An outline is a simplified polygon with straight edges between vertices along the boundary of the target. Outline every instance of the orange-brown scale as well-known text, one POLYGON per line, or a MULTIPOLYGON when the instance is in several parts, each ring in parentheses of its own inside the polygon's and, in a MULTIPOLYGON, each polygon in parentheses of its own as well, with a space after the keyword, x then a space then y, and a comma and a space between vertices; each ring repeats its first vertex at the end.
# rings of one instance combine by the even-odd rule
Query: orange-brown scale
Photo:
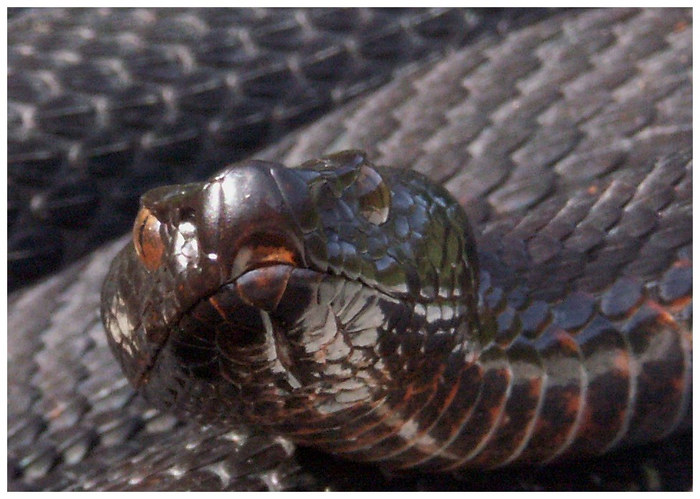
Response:
POLYGON ((560 451, 569 438, 576 424, 585 375, 580 357, 581 353, 575 341, 566 332, 552 328, 548 331, 535 343, 545 366, 547 382, 533 432, 526 447, 516 461, 525 463, 542 462, 551 458, 560 451))
POLYGON ((653 300, 649 299, 644 303, 652 309, 658 313, 656 320, 661 324, 667 326, 677 327, 677 323, 673 318, 668 312, 666 307, 653 300))
POLYGON ((455 383, 443 381, 438 382, 434 396, 419 413, 419 417, 415 418, 416 429, 415 434, 411 439, 403 439, 395 445, 391 452, 387 452, 387 456, 393 461, 394 456, 410 451, 412 447, 416 446, 431 428, 437 419, 455 399, 458 389, 455 383))
POLYGON ((221 304, 218 302, 216 297, 210 297, 208 301, 224 320, 228 320, 228 315, 225 308, 223 308, 221 304))
POLYGON ((472 417, 461 430, 457 439, 445 449, 446 455, 454 454, 450 461, 444 462, 441 458, 428 464, 432 470, 434 466, 444 470, 457 469, 468 463, 471 458, 466 457, 473 453, 491 437, 493 431, 503 412, 508 399, 507 394, 512 381, 512 374, 508 368, 500 368, 485 374, 484 381, 484 392, 485 396, 480 399, 479 404, 472 413, 472 417))
POLYGON ((418 412, 434 395, 434 390, 427 388, 413 394, 410 398, 402 397, 401 401, 396 403, 392 393, 388 398, 385 405, 385 413, 377 423, 361 434, 357 434, 350 440, 336 444, 333 451, 343 454, 352 454, 354 458, 363 460, 369 458, 379 458, 378 445, 401 428, 405 422, 418 412))
POLYGON ((286 434, 290 435, 313 434, 314 438, 313 443, 335 442, 340 438, 345 440, 354 439, 369 432, 374 428, 393 416, 395 412, 403 409, 411 400, 406 399, 400 400, 393 406, 393 410, 386 410, 379 414, 382 408, 392 402, 387 396, 372 402, 371 406, 367 408, 367 403, 363 402, 357 405, 358 407, 365 406, 368 410, 363 410, 356 418, 352 418, 352 422, 347 420, 348 416, 346 411, 342 411, 330 417, 336 417, 340 420, 345 421, 343 428, 329 428, 325 427, 321 428, 311 428, 301 431, 298 429, 292 429, 286 434))
POLYGON ((639 373, 636 379, 637 384, 635 402, 630 421, 630 430, 623 440, 630 442, 646 441, 660 438, 673 428, 673 422, 678 420, 680 412, 684 410, 683 403, 684 399, 683 391, 672 390, 673 380, 685 377, 688 367, 681 336, 676 330, 678 326, 674 321, 669 322, 667 318, 668 314, 649 299, 625 325, 625 330, 629 331, 627 335, 639 373))
POLYGON ((682 297, 674 300, 665 306, 673 312, 676 313, 680 312, 687 307, 692 304, 692 297, 686 296, 688 297, 682 297))
POLYGON ((298 260, 295 253, 287 248, 282 246, 258 245, 253 247, 251 256, 250 257, 250 262, 253 262, 258 265, 274 263, 294 265, 294 266, 298 265, 298 260))
POLYGON ((443 390, 440 388, 445 385, 439 381, 442 373, 441 372, 433 378, 431 383, 427 388, 429 397, 425 399, 425 403, 411 414, 406 413, 402 419, 397 421, 397 423, 392 429, 393 431, 377 441, 373 448, 372 453, 376 452, 376 455, 370 456, 371 460, 386 459, 391 457, 410 447, 419 439, 423 436, 428 429, 430 423, 435 420, 435 417, 438 412, 438 407, 444 407, 443 398, 443 390), (401 431, 410 420, 416 425, 416 429, 410 439, 403 435, 401 435, 401 431))
POLYGON ((561 457, 564 458, 580 454, 598 454, 603 452, 616 440, 623 429, 628 414, 631 385, 630 361, 629 354, 621 337, 607 336, 603 339, 597 337, 585 342, 581 346, 588 375, 588 380, 585 398, 583 405, 583 414, 573 442, 561 457), (599 367, 607 364, 614 367, 610 369, 599 367))
MULTIPOLYGON (((536 417, 538 405, 544 391, 545 381, 543 374, 543 368, 539 371, 516 373, 515 380, 511 388, 505 408, 496 430, 485 447, 469 462, 470 466, 494 467, 516 457, 515 453, 526 440, 530 434, 536 417)), ((517 363, 519 358, 527 358, 532 356, 531 349, 515 344, 509 352, 509 356, 512 360, 514 370, 518 368, 517 363)), ((537 365, 537 361, 532 358, 530 366, 537 365)))
POLYGON ((506 402, 508 389, 512 381, 512 373, 501 353, 492 350, 482 358, 486 368, 480 381, 481 387, 480 397, 474 404, 473 409, 455 432, 456 436, 439 454, 432 457, 419 465, 423 468, 434 470, 439 469, 449 469, 458 464, 455 460, 467 455, 481 444, 490 433, 501 413, 506 402))
POLYGON ((444 378, 455 381, 449 399, 427 430, 422 434, 423 442, 420 446, 410 447, 393 456, 391 460, 393 464, 399 467, 409 467, 426 460, 436 453, 457 434, 471 416, 481 395, 483 370, 483 366, 475 363, 465 363, 462 367, 456 362, 458 355, 454 355, 448 363, 444 378))

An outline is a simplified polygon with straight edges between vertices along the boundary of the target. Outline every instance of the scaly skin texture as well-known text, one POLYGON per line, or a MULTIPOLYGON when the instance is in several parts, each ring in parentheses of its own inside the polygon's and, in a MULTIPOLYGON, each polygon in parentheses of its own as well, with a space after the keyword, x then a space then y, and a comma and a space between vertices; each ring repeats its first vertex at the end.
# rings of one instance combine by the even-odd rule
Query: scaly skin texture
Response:
POLYGON ((154 186, 204 179, 232 161, 236 161, 334 107, 388 81, 398 68, 463 45, 479 32, 492 30, 495 24, 524 14, 517 11, 477 11, 454 9, 40 9, 19 14, 9 22, 9 169, 9 283, 12 290, 59 268, 128 229, 142 193, 154 186))
MULTIPOLYGON (((209 182, 156 189, 144 195, 132 242, 117 256, 104 286, 102 314, 110 342, 131 382, 152 402, 208 424, 249 423, 307 445, 354 460, 380 462, 387 467, 441 471, 465 467, 496 467, 511 463, 537 464, 567 457, 602 453, 619 445, 660 439, 690 420, 691 366, 691 334, 686 310, 689 294, 666 296, 652 286, 641 293, 632 278, 621 278, 609 290, 574 290, 564 299, 543 300, 524 285, 509 295, 490 278, 494 270, 478 264, 474 239, 461 206, 444 190, 413 171, 375 167, 360 151, 346 151, 289 169, 281 165, 254 161, 227 169, 209 182)), ((688 157, 663 159, 649 175, 681 176, 688 157)))
MULTIPOLYGON (((659 162, 660 158, 692 147, 692 15, 688 9, 608 9, 565 12, 541 22, 474 40, 471 45, 435 61, 420 64, 381 89, 351 103, 255 156, 290 165, 340 149, 362 148, 375 163, 414 168, 445 186, 465 209, 474 228, 481 267, 491 270, 491 283, 513 298, 524 284, 543 300, 568 296, 570 290, 609 289, 619 279, 631 276, 633 285, 620 286, 621 297, 657 292, 682 321, 692 322, 691 309, 672 297, 692 292, 692 164, 659 162)), ((691 432, 590 459, 577 459, 557 465, 442 474, 403 473, 386 475, 375 465, 356 464, 305 448, 247 426, 223 431, 156 410, 130 387, 109 349, 99 314, 99 293, 111 260, 126 243, 125 239, 105 247, 42 283, 10 296, 8 307, 8 472, 10 489, 91 490, 275 490, 686 490, 692 487, 691 432)), ((513 315, 498 292, 491 297, 501 322, 513 315)), ((171 141, 151 143, 171 155, 188 136, 173 136, 171 141)), ((150 187, 128 179, 133 197, 150 187)))

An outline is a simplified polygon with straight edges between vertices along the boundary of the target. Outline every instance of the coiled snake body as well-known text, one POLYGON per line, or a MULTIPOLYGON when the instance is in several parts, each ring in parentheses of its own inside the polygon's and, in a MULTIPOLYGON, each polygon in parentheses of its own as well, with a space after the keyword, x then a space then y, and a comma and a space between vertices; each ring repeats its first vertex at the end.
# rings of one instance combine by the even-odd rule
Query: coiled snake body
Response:
MULTIPOLYGON (((416 417, 397 437, 390 419, 350 429, 365 448, 339 448, 329 428, 325 447, 352 459, 395 458, 394 466, 417 464, 423 459, 407 452, 410 439, 432 454, 427 438, 470 451, 451 462, 422 462, 428 470, 445 469, 467 458, 475 466, 564 458, 646 438, 660 438, 678 424, 687 404, 692 294, 691 13, 685 9, 568 11, 502 34, 486 33, 468 46, 415 66, 383 87, 255 155, 288 166, 344 149, 364 149, 371 164, 412 168, 444 186, 465 210, 473 227, 478 265, 478 334, 474 352, 490 351, 459 377, 487 375, 492 393, 454 395, 474 403, 470 414, 459 412, 454 428, 467 419, 483 431, 464 436, 425 414, 441 396, 434 379, 422 379, 397 413, 399 422, 416 417), (537 402, 529 425, 517 422, 508 402, 519 399, 537 402), (607 389, 623 395, 605 404, 595 399, 607 389), (525 394, 523 380, 544 381, 525 394)), ((276 95, 283 67, 272 64, 268 75, 247 68, 237 77, 221 78, 238 59, 225 51, 239 36, 209 37, 202 50, 191 50, 208 25, 218 27, 237 15, 99 10, 95 26, 115 29, 126 64, 103 59, 90 42, 101 30, 71 29, 72 16, 41 19, 11 54, 10 230, 29 228, 31 233, 11 237, 13 256, 24 270, 35 251, 43 261, 55 253, 54 240, 91 242, 128 217, 120 210, 156 181, 190 182, 199 166, 204 170, 248 154, 248 141, 238 142, 231 159, 221 139, 251 137, 267 118, 275 129, 333 97, 350 95, 359 87, 324 85, 317 95, 307 85, 324 76, 325 62, 368 55, 374 69, 376 52, 362 45, 338 43, 338 50, 292 56, 296 92, 271 108, 258 99, 276 95), (12 195, 32 190, 47 167, 58 187, 17 209, 12 195), (99 87, 103 73, 116 71, 121 84, 147 78, 135 88, 99 87), (30 224, 34 217, 57 222, 47 244, 30 224), (238 119, 240 90, 257 94, 244 119, 238 119), (129 177, 115 187, 112 174, 122 164, 146 184, 129 177), (136 127, 127 135, 109 127, 121 123, 136 127), (27 101, 46 92, 51 98, 37 106, 27 101), (44 50, 69 45, 55 58, 44 50), (223 66, 197 71, 210 60, 223 66), (17 78, 19 68, 38 78, 17 78), (66 26, 68 33, 54 36, 52 29, 66 26), (84 132, 98 131, 98 137, 81 138, 84 132), (61 185, 78 175, 76 186, 61 185), (137 34, 119 36, 124 28, 137 34)), ((445 474, 402 473, 396 479, 378 474, 376 468, 318 455, 273 434, 291 434, 304 425, 266 430, 244 424, 222 429, 157 411, 130 387, 110 353, 99 315, 99 294, 110 262, 125 244, 124 240, 108 245, 49 279, 10 296, 8 326, 8 443, 10 488, 73 489, 270 489, 307 488, 398 489, 687 488, 691 484, 687 433, 641 448, 559 466, 473 473, 461 470, 457 480, 445 474)), ((316 14, 302 13, 269 29, 254 30, 242 47, 274 43, 273 33, 314 33, 316 14)), ((443 11, 398 24, 402 49, 420 33, 445 34, 433 21, 460 20, 462 15, 443 11)), ((288 390, 285 379, 289 357, 277 367, 278 390, 288 390)), ((336 15, 330 39, 348 16, 336 15)), ((352 403, 351 384, 338 403, 352 403)), ((275 397, 261 414, 274 415, 275 397)), ((290 239, 277 238, 272 247, 283 247, 290 239)), ((296 378, 313 371, 289 369, 296 378)), ((264 265, 258 272, 273 272, 274 265, 264 265)), ((433 324, 436 309, 424 311, 433 324)), ((445 348, 441 340, 424 347, 445 348)), ((272 253, 283 260, 296 254, 272 253)), ((261 18, 257 11, 242 22, 261 18)), ((250 405, 240 416, 255 414, 250 405)), ((361 13, 351 19, 373 19, 361 13)))

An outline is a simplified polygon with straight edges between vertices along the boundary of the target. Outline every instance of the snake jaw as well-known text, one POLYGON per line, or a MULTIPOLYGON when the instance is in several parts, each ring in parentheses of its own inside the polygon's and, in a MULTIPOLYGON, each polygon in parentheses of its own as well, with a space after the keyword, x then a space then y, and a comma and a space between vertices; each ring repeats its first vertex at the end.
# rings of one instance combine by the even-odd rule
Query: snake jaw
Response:
MULTIPOLYGON (((361 153, 332 156, 298 171, 259 161, 228 169, 207 183, 156 189, 144 195, 134 234, 134 246, 118 261, 135 282, 114 276, 125 296, 132 293, 122 306, 131 320, 121 325, 133 344, 113 344, 131 382, 157 405, 216 423, 231 419, 231 413, 259 425, 283 428, 291 411, 304 414, 310 422, 298 431, 315 432, 315 421, 336 420, 339 426, 354 411, 370 410, 392 389, 405 390, 434 369, 421 360, 413 359, 414 368, 404 370, 406 359, 435 347, 429 336, 436 316, 447 328, 467 319, 438 311, 469 292, 469 258, 462 251, 466 220, 443 190, 427 186, 419 174, 371 165, 361 153), (418 236, 448 234, 444 248, 418 236), (227 403, 202 405, 202 401, 227 399, 227 403), (420 196, 415 203, 408 194, 418 187, 420 196), (402 239, 391 245, 386 230, 402 239), (436 272, 444 267, 447 273, 438 280, 436 272)), ((438 350, 452 348, 451 340, 439 342, 438 350)), ((110 308, 109 294, 115 292, 107 285, 104 302, 110 308)))

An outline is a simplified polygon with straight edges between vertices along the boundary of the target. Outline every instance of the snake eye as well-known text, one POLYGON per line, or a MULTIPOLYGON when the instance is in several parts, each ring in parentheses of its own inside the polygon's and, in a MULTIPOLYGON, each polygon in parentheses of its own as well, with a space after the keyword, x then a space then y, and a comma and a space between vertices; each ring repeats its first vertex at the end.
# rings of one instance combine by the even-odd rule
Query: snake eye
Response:
POLYGON ((137 216, 132 233, 133 243, 136 251, 139 257, 148 270, 154 271, 160 266, 164 249, 164 244, 160 235, 160 221, 146 208, 141 208, 137 216))
POLYGON ((355 181, 356 185, 356 192, 359 203, 360 212, 371 224, 380 225, 387 221, 389 213, 391 198, 390 190, 378 172, 374 169, 364 164, 360 169, 358 176, 355 181))

